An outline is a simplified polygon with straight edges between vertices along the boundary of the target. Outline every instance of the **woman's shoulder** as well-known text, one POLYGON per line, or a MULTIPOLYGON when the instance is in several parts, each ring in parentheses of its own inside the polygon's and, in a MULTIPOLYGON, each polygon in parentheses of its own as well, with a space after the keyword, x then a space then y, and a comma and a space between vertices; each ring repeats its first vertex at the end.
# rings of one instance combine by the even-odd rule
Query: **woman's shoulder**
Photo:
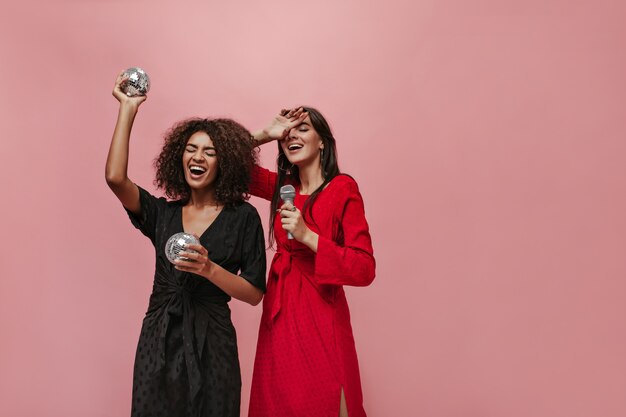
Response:
POLYGON ((358 191, 358 185, 356 181, 353 177, 348 174, 341 173, 334 177, 328 184, 327 188, 335 192, 358 191))
POLYGON ((150 200, 154 202, 158 206, 165 208, 174 208, 182 206, 185 202, 181 200, 171 200, 163 196, 158 196, 149 191, 141 186, 137 185, 141 197, 146 200, 150 200))
POLYGON ((235 226, 238 230, 251 230, 262 226, 262 222, 259 214, 257 210, 253 205, 246 201, 242 201, 231 205, 226 210, 228 213, 228 222, 235 226))
POLYGON ((258 216, 258 212, 256 208, 252 204, 247 201, 242 201, 232 205, 229 209, 238 215, 245 216, 253 215, 254 216, 258 216))

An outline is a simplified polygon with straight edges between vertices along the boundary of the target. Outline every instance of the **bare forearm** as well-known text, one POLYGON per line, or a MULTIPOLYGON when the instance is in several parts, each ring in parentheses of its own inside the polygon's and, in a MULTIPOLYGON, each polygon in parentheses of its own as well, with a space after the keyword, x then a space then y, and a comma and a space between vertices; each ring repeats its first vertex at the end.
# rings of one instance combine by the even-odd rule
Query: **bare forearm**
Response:
POLYGON ((203 269, 202 275, 225 292, 230 296, 237 299, 248 303, 252 305, 256 305, 262 300, 263 292, 243 278, 237 275, 231 273, 220 266, 212 262, 209 262, 204 270, 203 269))
POLYGON ((128 105, 120 105, 118 116, 107 158, 105 175, 107 182, 111 185, 119 184, 124 182, 128 179, 127 174, 130 135, 135 117, 137 113, 137 107, 128 105))
POLYGON ((133 213, 138 214, 140 211, 139 191, 137 187, 128 177, 127 173, 129 150, 129 144, 130 134, 135 116, 138 108, 135 104, 121 103, 117 120, 106 163, 105 175, 107 183, 111 189, 123 205, 133 213))
POLYGON ((252 133, 253 138, 256 142, 257 146, 273 141, 274 139, 269 136, 265 131, 266 130, 259 130, 252 133))

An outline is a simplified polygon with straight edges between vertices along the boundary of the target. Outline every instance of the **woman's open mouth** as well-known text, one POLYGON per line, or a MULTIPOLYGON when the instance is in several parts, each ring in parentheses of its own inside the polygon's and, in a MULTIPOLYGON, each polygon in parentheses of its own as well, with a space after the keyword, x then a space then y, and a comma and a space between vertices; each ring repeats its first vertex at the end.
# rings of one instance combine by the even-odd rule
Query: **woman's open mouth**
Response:
POLYGON ((207 171, 207 169, 203 167, 196 165, 190 165, 189 168, 190 176, 195 179, 197 179, 203 176, 207 171))
POLYGON ((287 149, 291 152, 295 152, 303 148, 303 145, 295 143, 293 143, 289 145, 287 149))

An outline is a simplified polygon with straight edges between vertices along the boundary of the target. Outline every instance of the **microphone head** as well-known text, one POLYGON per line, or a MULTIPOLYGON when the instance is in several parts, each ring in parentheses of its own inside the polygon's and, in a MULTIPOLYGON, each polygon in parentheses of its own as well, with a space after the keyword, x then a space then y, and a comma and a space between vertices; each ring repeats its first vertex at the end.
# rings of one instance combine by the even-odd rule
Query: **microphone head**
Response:
POLYGON ((285 185, 280 188, 280 198, 284 201, 289 201, 293 203, 296 194, 295 189, 293 185, 287 184, 289 185, 285 185))

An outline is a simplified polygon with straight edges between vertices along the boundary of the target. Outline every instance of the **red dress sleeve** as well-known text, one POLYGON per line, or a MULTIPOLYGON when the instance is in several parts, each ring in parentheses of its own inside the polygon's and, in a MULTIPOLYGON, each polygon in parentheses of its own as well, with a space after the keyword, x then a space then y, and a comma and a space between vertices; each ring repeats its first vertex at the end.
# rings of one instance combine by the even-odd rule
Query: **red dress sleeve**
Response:
POLYGON ((338 190, 338 203, 336 207, 340 230, 337 242, 320 234, 315 266, 315 278, 318 283, 325 284, 360 286, 367 286, 372 282, 375 276, 375 262, 369 229, 365 216, 363 201, 356 182, 348 176, 341 176, 346 179, 338 190))
POLYGON ((271 201, 275 189, 277 178, 277 174, 265 168, 255 165, 252 170, 251 174, 250 191, 251 195, 271 201))

